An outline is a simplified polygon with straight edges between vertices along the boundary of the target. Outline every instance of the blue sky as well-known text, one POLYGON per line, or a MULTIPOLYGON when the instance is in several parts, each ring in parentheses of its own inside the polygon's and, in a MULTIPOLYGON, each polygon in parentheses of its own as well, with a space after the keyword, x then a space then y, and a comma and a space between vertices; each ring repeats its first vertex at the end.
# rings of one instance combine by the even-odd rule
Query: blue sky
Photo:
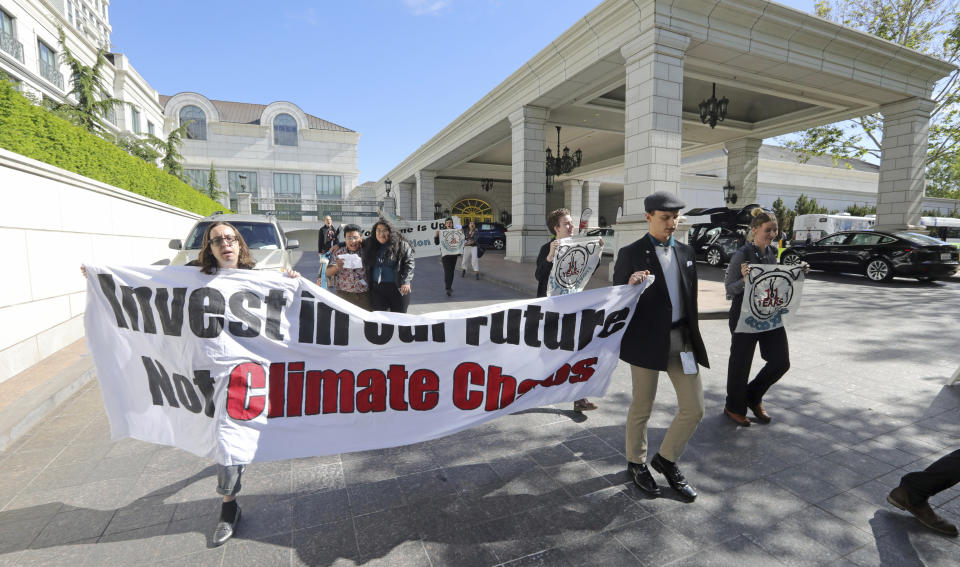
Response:
MULTIPOLYGON (((126 54, 140 74, 163 95, 192 90, 213 99, 265 104, 278 100, 289 100, 311 114, 359 132, 360 182, 378 179, 443 128, 598 4, 599 0, 281 0, 270 3, 251 0, 167 0, 160 2, 125 0, 110 3, 113 50, 126 54)), ((809 12, 813 10, 813 0, 794 0, 784 3, 809 12)))

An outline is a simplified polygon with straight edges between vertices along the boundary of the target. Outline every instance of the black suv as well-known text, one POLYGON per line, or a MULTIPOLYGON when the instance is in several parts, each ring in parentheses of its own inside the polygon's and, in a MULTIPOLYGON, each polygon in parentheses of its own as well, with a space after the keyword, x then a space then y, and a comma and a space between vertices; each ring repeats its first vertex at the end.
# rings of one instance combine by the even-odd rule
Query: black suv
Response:
POLYGON ((506 241, 506 229, 504 225, 499 223, 483 222, 477 222, 477 241, 478 246, 484 249, 492 248, 498 250, 504 250, 506 241))
POLYGON ((697 208, 687 211, 684 216, 689 217, 710 216, 710 222, 692 224, 688 237, 688 243, 693 246, 698 260, 702 260, 712 266, 720 266, 727 263, 734 252, 744 244, 749 230, 751 216, 750 212, 759 205, 751 204, 739 209, 730 209, 725 207, 697 208))

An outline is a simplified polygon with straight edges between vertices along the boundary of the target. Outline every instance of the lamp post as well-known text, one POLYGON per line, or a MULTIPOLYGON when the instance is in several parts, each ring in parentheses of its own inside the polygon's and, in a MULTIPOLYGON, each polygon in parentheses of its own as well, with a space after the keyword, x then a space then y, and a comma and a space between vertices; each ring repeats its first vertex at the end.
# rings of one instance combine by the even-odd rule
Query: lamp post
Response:
POLYGON ((439 219, 441 214, 441 203, 438 201, 434 203, 434 217, 435 219, 439 219))
POLYGON ((386 195, 389 199, 390 195, 392 186, 392 182, 389 178, 384 181, 386 195))

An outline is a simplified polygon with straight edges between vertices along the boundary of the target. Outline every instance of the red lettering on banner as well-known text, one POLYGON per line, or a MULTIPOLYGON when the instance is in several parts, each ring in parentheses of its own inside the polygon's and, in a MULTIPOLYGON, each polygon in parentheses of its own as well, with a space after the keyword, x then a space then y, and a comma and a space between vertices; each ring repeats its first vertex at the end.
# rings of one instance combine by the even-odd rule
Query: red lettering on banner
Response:
POLYGON ((515 378, 502 373, 502 368, 498 366, 490 366, 486 392, 486 411, 494 411, 510 405, 514 400, 517 387, 517 382, 515 378))
POLYGON ((439 399, 439 379, 436 373, 429 370, 421 369, 414 372, 410 378, 409 383, 409 403, 411 408, 416 411, 427 411, 433 409, 437 406, 439 399))
POLYGON ((454 404, 458 409, 465 410, 474 410, 480 407, 483 402, 483 393, 476 390, 469 390, 470 384, 481 386, 484 384, 484 370, 479 364, 471 362, 464 362, 457 366, 454 372, 453 399, 454 404))
POLYGON ((251 362, 241 364, 235 367, 230 375, 228 390, 227 412, 230 417, 236 420, 245 421, 258 417, 263 411, 266 405, 266 395, 252 395, 248 397, 249 390, 266 388, 266 376, 262 366, 251 362))
POLYGON ((570 382, 573 383, 586 382, 595 372, 594 366, 598 360, 597 356, 592 358, 584 359, 577 362, 572 369, 573 374, 570 378, 570 382))
POLYGON ((302 410, 304 386, 304 362, 288 363, 287 384, 287 405, 286 414, 288 417, 299 416, 302 414, 302 410))
POLYGON ((375 369, 370 369, 359 372, 356 383, 358 387, 364 387, 356 395, 356 409, 358 413, 381 412, 386 412, 387 385, 386 376, 382 371, 375 369))

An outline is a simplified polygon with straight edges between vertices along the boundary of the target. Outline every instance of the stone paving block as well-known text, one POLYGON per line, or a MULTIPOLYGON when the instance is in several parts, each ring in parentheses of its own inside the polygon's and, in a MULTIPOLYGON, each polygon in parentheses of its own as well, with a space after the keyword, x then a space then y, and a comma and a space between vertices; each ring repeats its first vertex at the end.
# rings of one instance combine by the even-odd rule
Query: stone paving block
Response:
POLYGON ((43 516, 24 517, 9 517, 5 513, 0 520, 0 555, 7 555, 18 553, 27 548, 30 544, 45 527, 55 513, 43 516))
POLYGON ((591 435, 567 441, 563 444, 577 457, 585 461, 589 461, 619 455, 618 451, 595 435, 591 435))
POLYGON ((167 526, 173 515, 176 506, 164 504, 162 497, 151 497, 137 500, 130 504, 116 510, 105 530, 103 535, 110 535, 157 525, 167 526))
POLYGON ((239 534, 227 545, 223 546, 224 550, 222 565, 228 565, 232 567, 241 567, 248 566, 252 567, 288 565, 292 562, 293 548, 293 534, 288 529, 281 533, 267 537, 259 537, 250 540, 246 535, 241 538, 239 534))
POLYGON ((61 509, 50 521, 31 543, 30 548, 36 549, 62 545, 92 538, 100 538, 115 512, 84 509, 61 509))
POLYGON ((155 559, 157 550, 166 530, 166 524, 156 524, 145 527, 103 536, 98 540, 96 545, 90 547, 84 564, 93 567, 110 565, 119 567, 142 565, 150 563, 155 559))
POLYGON ((0 565, 9 565, 19 567, 24 567, 66 565, 84 565, 87 557, 96 542, 96 537, 75 542, 71 544, 51 547, 35 548, 27 549, 16 554, 0 556, 0 565))
POLYGON ((479 543, 479 532, 475 530, 476 526, 482 524, 490 519, 471 498, 463 497, 459 495, 445 495, 431 500, 418 502, 410 505, 404 509, 409 514, 408 519, 415 526, 420 537, 426 541, 444 542, 448 532, 460 532, 464 535, 471 534, 479 543))
POLYGON ((159 567, 181 567, 188 564, 192 567, 218 567, 222 564, 225 551, 225 546, 219 547, 184 555, 169 559, 162 559, 163 555, 157 554, 158 560, 153 565, 159 567))
POLYGON ((279 534, 290 534, 294 527, 294 513, 296 498, 287 499, 279 501, 269 496, 253 497, 245 497, 241 494, 237 500, 242 510, 241 524, 237 530, 237 535, 247 539, 258 539, 272 538, 279 534))
POLYGON ((781 523, 752 534, 745 534, 746 537, 784 565, 800 567, 801 566, 828 565, 840 557, 838 553, 824 546, 817 541, 801 534, 797 534, 792 531, 792 525, 785 523, 781 523))
POLYGON ((484 567, 497 564, 497 558, 487 549, 479 544, 476 529, 465 529, 452 532, 447 532, 440 541, 434 541, 424 538, 422 544, 429 560, 429 564, 434 567, 446 566, 455 567, 484 567))
POLYGON ((698 545, 685 536, 671 529, 654 517, 645 519, 610 530, 610 534, 643 563, 647 565, 662 565, 676 558, 691 555, 698 550, 698 545))
POLYGON ((896 468, 895 466, 856 451, 844 451, 828 454, 823 457, 826 460, 845 467, 859 474, 864 481, 874 479, 890 472, 896 468))
POLYGON ((492 520, 480 525, 478 529, 482 531, 485 542, 482 547, 494 554, 500 563, 503 563, 545 550, 549 547, 544 539, 526 534, 522 531, 526 519, 518 515, 514 515, 492 520))
POLYGON ((650 513, 639 505, 637 501, 627 496, 623 486, 614 486, 609 488, 601 490, 586 495, 580 498, 589 505, 589 509, 599 521, 600 531, 605 531, 649 517, 650 513))
MULTIPOLYGON (((158 543, 156 557, 157 561, 172 561, 185 556, 200 557, 194 554, 201 554, 210 547, 212 535, 219 517, 219 508, 210 507, 205 515, 192 516, 182 519, 173 519, 166 527, 163 537, 158 543)), ((183 565, 190 564, 185 561, 179 564, 183 565)), ((241 520, 241 525, 245 520, 245 515, 241 520)), ((243 529, 242 524, 238 530, 243 529)), ((203 560, 208 560, 204 555, 203 560)))
POLYGON ((515 477, 501 484, 460 492, 461 497, 472 506, 476 506, 487 518, 493 519, 516 514, 532 508, 552 504, 558 505, 568 500, 569 496, 564 490, 560 482, 542 469, 536 469, 515 477))
POLYGON ((789 490, 804 500, 810 503, 817 503, 842 493, 845 489, 832 484, 828 481, 810 474, 801 466, 794 466, 771 477, 771 481, 789 490))
POLYGON ((814 506, 810 506, 782 521, 781 525, 797 534, 802 535, 816 541, 839 555, 845 555, 866 544, 870 539, 867 533, 840 519, 824 510, 814 506))
POLYGON ((351 517, 350 501, 345 488, 331 491, 319 492, 298 497, 292 500, 292 516, 295 530, 307 529, 324 524, 342 521, 351 517))
POLYGON ((420 536, 416 523, 407 520, 413 510, 409 507, 390 509, 353 517, 360 557, 364 559, 378 558, 389 554, 391 550, 411 542, 417 543, 417 547, 423 548, 419 544, 420 536))
POLYGON ((348 485, 347 492, 349 499, 351 512, 355 515, 361 515, 401 506, 405 503, 398 483, 395 477, 387 480, 377 482, 355 485, 348 485))
POLYGON ((481 490, 487 487, 498 486, 502 485, 502 480, 493 468, 488 463, 477 463, 448 467, 444 467, 444 474, 446 478, 446 482, 451 484, 457 491, 470 491, 481 490))
MULTIPOLYGON (((560 565, 568 564, 572 566, 595 565, 623 566, 642 565, 641 561, 608 532, 603 532, 589 538, 581 540, 550 550, 555 552, 550 555, 548 559, 560 561, 560 565)), ((544 565, 553 565, 549 562, 544 565)))
POLYGON ((528 451, 527 455, 535 461, 539 466, 546 467, 551 467, 578 460, 578 458, 570 448, 561 443, 561 444, 552 445, 528 451))
POLYGON ((733 565, 748 567, 768 567, 779 563, 775 558, 744 536, 739 536, 733 539, 718 545, 700 551, 694 554, 667 564, 671 567, 727 567, 733 565))

